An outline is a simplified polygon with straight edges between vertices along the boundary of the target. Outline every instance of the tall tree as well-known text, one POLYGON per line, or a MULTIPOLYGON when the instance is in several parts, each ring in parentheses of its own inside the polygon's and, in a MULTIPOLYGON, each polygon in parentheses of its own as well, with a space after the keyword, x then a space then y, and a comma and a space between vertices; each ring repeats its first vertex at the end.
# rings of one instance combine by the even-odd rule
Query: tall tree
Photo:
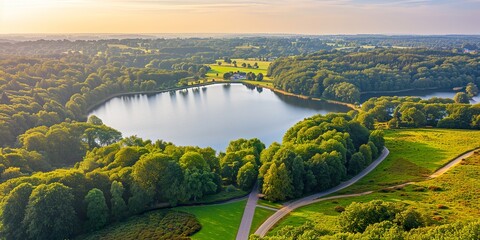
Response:
POLYGON ((27 234, 30 239, 56 239, 61 240, 69 238, 73 234, 77 219, 73 206, 73 194, 71 193, 71 189, 59 183, 47 184, 43 184, 36 187, 32 192, 26 210, 25 217, 23 222, 27 229, 27 234))
POLYGON ((238 172, 237 181, 237 185, 242 189, 246 191, 250 190, 255 182, 257 178, 258 172, 256 168, 252 163, 248 162, 240 168, 238 172))
POLYGON ((466 92, 470 98, 474 97, 474 96, 478 95, 479 91, 479 90, 476 84, 472 83, 469 83, 466 88, 466 92))
POLYGON ((123 197, 124 192, 124 188, 122 183, 117 181, 113 181, 111 185, 111 190, 110 188, 111 196, 111 215, 114 221, 121 221, 126 215, 127 211, 127 207, 125 201, 123 197))
POLYGON ((23 183, 14 188, 6 197, 3 204, 1 218, 3 226, 4 235, 7 240, 23 239, 27 238, 25 226, 23 226, 22 222, 24 218, 27 205, 31 194, 34 188, 31 184, 27 183, 23 183))
POLYGON ((263 188, 262 188, 266 198, 271 201, 281 201, 292 195, 293 188, 292 185, 292 181, 288 174, 288 170, 283 162, 278 168, 276 164, 272 164, 270 168, 267 172, 264 178, 263 188))
POLYGON ((383 149, 385 144, 384 135, 383 131, 379 130, 375 130, 370 134, 369 141, 373 142, 376 147, 379 153, 384 150, 383 149))
POLYGON ((469 98, 467 94, 463 92, 458 92, 454 97, 454 101, 457 103, 461 103, 466 104, 470 103, 469 98))
POLYGON ((364 167, 365 165, 365 159, 362 153, 358 152, 354 154, 353 154, 349 162, 348 167, 348 173, 352 175, 359 173, 364 167))
POLYGON ((87 206, 87 219, 85 223, 85 229, 88 231, 93 231, 98 230, 105 226, 107 222, 109 214, 109 210, 105 200, 104 193, 100 190, 95 188, 90 190, 85 197, 85 202, 87 206))

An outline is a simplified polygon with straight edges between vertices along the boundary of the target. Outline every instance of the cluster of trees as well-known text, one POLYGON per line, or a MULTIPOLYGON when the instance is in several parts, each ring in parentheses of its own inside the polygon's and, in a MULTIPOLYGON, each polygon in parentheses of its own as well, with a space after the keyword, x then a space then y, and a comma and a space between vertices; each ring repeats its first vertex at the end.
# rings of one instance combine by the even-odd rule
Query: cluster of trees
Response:
POLYGON ((235 74, 240 74, 238 75, 246 77, 244 79, 255 81, 261 81, 265 78, 264 77, 263 73, 259 73, 257 76, 255 73, 251 72, 246 73, 244 72, 237 71, 236 73, 232 72, 227 72, 223 74, 223 78, 226 80, 230 80, 235 74))
POLYGON ((114 143, 121 139, 121 133, 116 130, 106 126, 97 117, 93 116, 86 122, 65 122, 48 127, 42 126, 30 129, 18 137, 18 148, 0 148, 0 180, 2 181, 40 171, 49 171, 59 167, 72 166, 77 162, 81 161, 88 150, 114 143))
POLYGON ((454 102, 459 101, 464 97, 455 96, 455 100, 450 99, 445 99, 435 98, 427 100, 423 100, 419 98, 411 97, 384 97, 368 99, 362 106, 362 112, 357 116, 357 120, 369 128, 373 130, 375 121, 382 122, 387 122, 390 128, 407 127, 421 127, 430 126, 442 128, 467 129, 480 129, 480 104, 473 105, 454 102))
MULTIPOLYGON (((238 187, 245 190, 250 190, 256 182, 260 163, 260 154, 266 146, 257 139, 239 139, 230 143, 225 153, 217 154, 212 148, 182 147, 161 141, 153 143, 134 137, 130 137, 106 146, 98 146, 88 151, 83 160, 70 169, 59 169, 44 173, 39 172, 32 175, 9 179, 0 185, 0 190, 3 202, 3 213, 0 218, 4 226, 3 234, 9 239, 28 239, 40 236, 44 239, 64 239, 82 233, 99 229, 110 223, 121 221, 132 215, 141 213, 149 209, 169 205, 175 206, 180 203, 195 202, 207 195, 211 195, 222 191, 224 187, 234 188, 238 187)), ((83 138, 88 139, 86 134, 83 138)))
POLYGON ((274 87, 293 93, 311 96, 328 98, 352 103, 359 102, 361 92, 380 91, 392 91, 410 89, 439 88, 451 88, 465 86, 469 83, 480 84, 480 58, 476 55, 455 54, 449 51, 418 49, 381 49, 362 52, 351 53, 340 51, 322 51, 314 54, 280 58, 271 64, 268 70, 268 75, 274 77, 274 87))
POLYGON ((231 142, 227 148, 225 153, 220 153, 220 166, 222 178, 224 184, 233 184, 246 191, 249 191, 253 186, 257 179, 259 166, 260 166, 260 156, 265 147, 265 146, 259 139, 249 139, 251 140, 241 139, 231 142))
POLYGON ((0 146, 12 146, 19 135, 31 128, 41 126, 49 126, 71 120, 82 121, 86 119, 88 109, 102 100, 114 94, 130 92, 163 89, 176 86, 180 79, 190 76, 189 72, 181 70, 170 71, 157 69, 125 67, 119 62, 112 62, 108 57, 96 56, 91 57, 77 53, 72 53, 55 57, 16 57, 0 58, 0 146))
POLYGON ((274 143, 262 152, 260 159, 259 180, 262 192, 269 201, 282 201, 287 199, 296 198, 311 192, 324 190, 337 185, 348 177, 354 175, 362 170, 367 166, 382 152, 384 145, 383 132, 379 131, 371 132, 347 114, 329 114, 325 116, 317 115, 298 123, 286 132, 282 144, 274 143))

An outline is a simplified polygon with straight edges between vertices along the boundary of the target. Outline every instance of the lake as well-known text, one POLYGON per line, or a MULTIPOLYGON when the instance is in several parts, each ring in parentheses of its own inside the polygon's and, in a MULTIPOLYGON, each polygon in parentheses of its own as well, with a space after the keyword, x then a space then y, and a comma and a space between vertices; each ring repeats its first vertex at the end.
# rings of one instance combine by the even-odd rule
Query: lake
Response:
MULTIPOLYGON (((390 96, 400 96, 398 97, 410 96, 419 97, 423 99, 429 99, 434 97, 443 98, 449 98, 453 99, 455 95, 458 92, 446 90, 415 90, 413 91, 409 91, 397 93, 390 93, 368 94, 362 94, 361 97, 361 102, 364 102, 373 97, 390 96)), ((478 94, 477 96, 473 98, 470 102, 473 104, 480 103, 480 97, 478 94)))
POLYGON ((330 112, 346 112, 351 110, 345 106, 310 100, 279 94, 267 89, 250 87, 240 84, 214 84, 201 89, 188 89, 187 94, 183 91, 161 93, 148 95, 142 94, 118 97, 109 100, 92 111, 89 115, 96 115, 107 125, 121 131, 124 137, 134 135, 146 139, 156 140, 160 139, 171 142, 177 145, 190 145, 204 147, 210 146, 218 151, 224 151, 230 141, 242 138, 258 138, 268 146, 275 141, 281 142, 284 133, 297 122, 316 114, 326 114, 330 112))

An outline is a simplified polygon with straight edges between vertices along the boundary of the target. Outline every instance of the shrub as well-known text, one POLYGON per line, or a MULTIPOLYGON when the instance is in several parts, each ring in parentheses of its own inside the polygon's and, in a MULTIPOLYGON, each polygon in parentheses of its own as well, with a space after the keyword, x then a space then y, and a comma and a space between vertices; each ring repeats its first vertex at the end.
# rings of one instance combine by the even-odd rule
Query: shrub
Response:
POLYGON ((430 186, 427 188, 431 191, 442 191, 443 189, 441 187, 435 186, 430 186))
POLYGON ((448 209, 449 207, 442 204, 438 204, 437 207, 439 209, 448 209))
POLYGON ((342 206, 335 206, 334 210, 337 212, 341 213, 345 211, 345 208, 342 206))
POLYGON ((426 188, 422 186, 416 186, 418 187, 414 187, 413 190, 413 191, 418 192, 422 192, 426 191, 426 188))

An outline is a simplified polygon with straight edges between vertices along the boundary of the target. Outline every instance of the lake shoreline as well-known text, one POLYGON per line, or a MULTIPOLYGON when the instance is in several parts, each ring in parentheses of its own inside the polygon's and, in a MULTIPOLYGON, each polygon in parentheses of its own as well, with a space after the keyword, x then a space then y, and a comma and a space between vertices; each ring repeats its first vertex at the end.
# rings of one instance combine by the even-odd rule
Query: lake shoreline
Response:
POLYGON ((350 108, 353 110, 358 110, 358 107, 353 104, 332 100, 317 98, 291 93, 281 90, 272 87, 252 84, 241 81, 216 81, 214 82, 209 82, 192 85, 179 87, 175 87, 162 90, 146 91, 129 92, 121 93, 116 93, 96 102, 96 103, 88 107, 86 111, 88 117, 88 114, 97 108, 113 98, 126 96, 158 94, 172 91, 176 91, 188 89, 193 88, 202 87, 219 84, 241 84, 249 86, 259 87, 269 89, 274 92, 279 93, 286 96, 291 96, 296 97, 301 99, 317 101, 321 102, 325 102, 333 104, 342 105, 350 108))

